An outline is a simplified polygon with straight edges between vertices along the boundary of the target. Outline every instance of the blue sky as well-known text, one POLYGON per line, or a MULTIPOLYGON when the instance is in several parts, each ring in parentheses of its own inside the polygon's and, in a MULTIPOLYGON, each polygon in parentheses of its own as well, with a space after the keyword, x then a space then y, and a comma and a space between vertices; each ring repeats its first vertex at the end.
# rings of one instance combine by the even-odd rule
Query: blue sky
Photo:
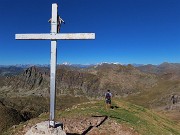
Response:
POLYGON ((0 65, 21 64, 48 64, 50 61, 50 41, 34 40, 33 41, 27 40, 15 40, 15 34, 26 33, 50 33, 50 25, 48 21, 51 16, 51 3, 58 3, 59 7, 58 12, 65 22, 65 24, 61 28, 61 33, 96 32, 96 40, 88 40, 58 41, 58 63, 69 62, 67 63, 82 64, 93 64, 103 62, 117 62, 127 64, 127 63, 152 64, 158 64, 165 62, 180 63, 180 0, 57 0, 53 1, 47 0, 0 0, 0 65))

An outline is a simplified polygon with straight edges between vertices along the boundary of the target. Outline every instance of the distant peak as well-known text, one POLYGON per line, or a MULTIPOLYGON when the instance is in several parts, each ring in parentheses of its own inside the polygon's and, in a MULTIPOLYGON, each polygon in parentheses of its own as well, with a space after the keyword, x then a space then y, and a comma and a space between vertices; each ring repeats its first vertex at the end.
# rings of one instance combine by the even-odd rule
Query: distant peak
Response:
POLYGON ((62 65, 71 65, 71 64, 67 62, 63 62, 62 65))

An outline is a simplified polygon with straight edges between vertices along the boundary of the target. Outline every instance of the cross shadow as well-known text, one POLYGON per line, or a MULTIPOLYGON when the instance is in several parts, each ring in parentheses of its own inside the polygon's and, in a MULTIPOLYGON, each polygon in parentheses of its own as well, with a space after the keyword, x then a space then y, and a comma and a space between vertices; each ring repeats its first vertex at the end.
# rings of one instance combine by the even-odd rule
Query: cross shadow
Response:
MULTIPOLYGON (((104 117, 104 119, 97 125, 94 127, 98 127, 104 123, 108 118, 108 116, 91 116, 94 117, 104 117)), ((87 130, 86 130, 80 135, 85 135, 95 126, 89 126, 87 130)))
POLYGON ((127 122, 127 120, 123 118, 111 116, 108 117, 113 118, 121 120, 127 122))
POLYGON ((109 108, 114 109, 120 108, 117 106, 112 106, 109 108))
POLYGON ((87 130, 86 130, 80 135, 85 135, 95 126, 89 126, 87 130))
POLYGON ((98 127, 104 123, 108 118, 108 116, 103 117, 105 118, 95 127, 98 127))
POLYGON ((108 116, 91 116, 94 117, 104 117, 104 118, 98 125, 94 126, 89 126, 82 134, 72 133, 66 133, 66 135, 85 135, 90 131, 91 131, 93 127, 97 127, 97 128, 103 124, 108 118, 108 116))
POLYGON ((60 127, 61 127, 62 130, 63 128, 63 123, 56 123, 55 126, 55 128, 60 127))

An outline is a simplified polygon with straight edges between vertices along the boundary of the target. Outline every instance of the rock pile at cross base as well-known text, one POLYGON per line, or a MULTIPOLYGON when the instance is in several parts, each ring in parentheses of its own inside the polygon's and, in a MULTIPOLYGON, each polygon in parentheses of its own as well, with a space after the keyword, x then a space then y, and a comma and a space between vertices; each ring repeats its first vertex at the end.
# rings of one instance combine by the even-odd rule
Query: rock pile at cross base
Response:
POLYGON ((62 127, 53 128, 49 128, 49 123, 50 122, 47 121, 39 123, 32 127, 31 128, 31 129, 27 131, 25 135, 66 135, 66 133, 60 128, 62 127))

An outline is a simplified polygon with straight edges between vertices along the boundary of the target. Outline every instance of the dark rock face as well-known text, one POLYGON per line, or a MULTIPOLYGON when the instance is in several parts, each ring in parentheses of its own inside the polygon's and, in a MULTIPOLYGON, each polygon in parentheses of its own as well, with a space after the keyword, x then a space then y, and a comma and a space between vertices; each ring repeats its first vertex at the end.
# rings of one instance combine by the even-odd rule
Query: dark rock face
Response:
POLYGON ((39 73, 38 70, 34 67, 32 67, 26 70, 25 71, 22 77, 22 82, 21 80, 20 84, 23 88, 32 89, 36 87, 40 86, 43 80, 43 75, 40 71, 39 73))
POLYGON ((45 77, 47 73, 35 67, 31 67, 27 69, 21 74, 21 75, 9 77, 5 80, 7 86, 11 86, 13 90, 18 91, 18 89, 23 89, 24 91, 28 91, 33 89, 38 88, 43 85, 43 82, 46 82, 46 77, 45 77))
POLYGON ((82 93, 88 94, 92 94, 94 90, 95 91, 98 90, 100 81, 98 77, 97 76, 97 75, 90 74, 90 73, 75 71, 65 69, 61 68, 60 67, 57 71, 57 88, 60 89, 72 89, 70 90, 76 89, 81 90, 84 92, 82 93))

